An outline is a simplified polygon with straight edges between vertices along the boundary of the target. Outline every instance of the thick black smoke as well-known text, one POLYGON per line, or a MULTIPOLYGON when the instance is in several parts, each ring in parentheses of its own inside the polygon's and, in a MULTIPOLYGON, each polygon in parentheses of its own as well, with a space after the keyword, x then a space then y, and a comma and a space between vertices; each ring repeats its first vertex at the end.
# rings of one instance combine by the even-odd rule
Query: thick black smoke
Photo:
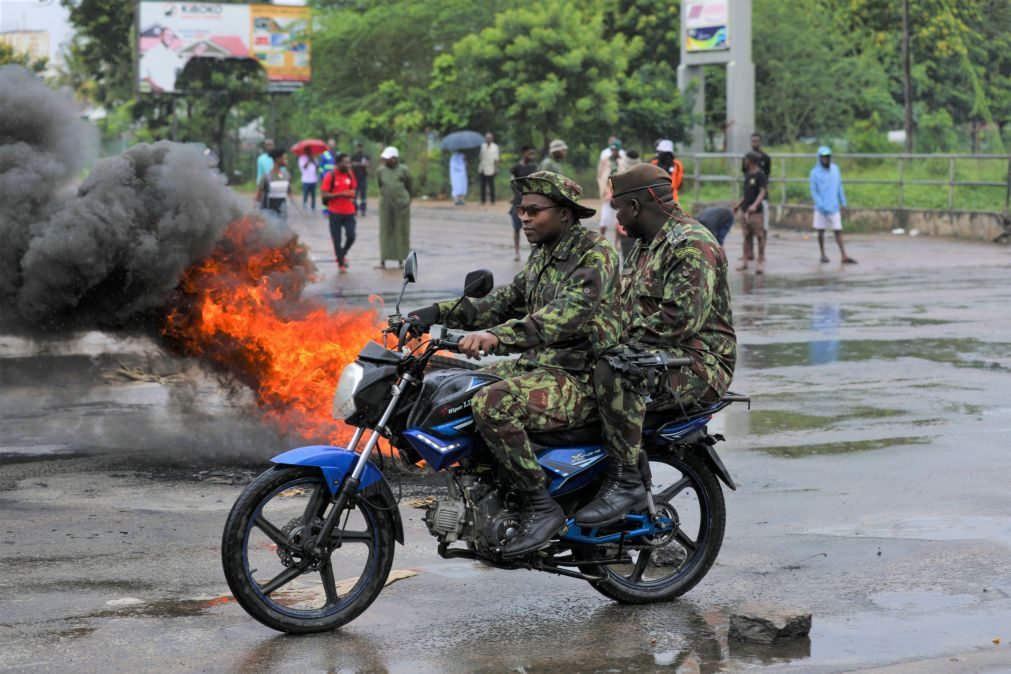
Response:
POLYGON ((149 309, 162 306, 188 266, 208 256, 230 222, 242 215, 243 206, 199 146, 164 142, 134 145, 120 156, 97 161, 75 194, 60 194, 77 179, 94 130, 80 119, 70 95, 54 91, 21 67, 0 67, 0 301, 15 310, 25 322, 45 327, 125 326, 149 309))

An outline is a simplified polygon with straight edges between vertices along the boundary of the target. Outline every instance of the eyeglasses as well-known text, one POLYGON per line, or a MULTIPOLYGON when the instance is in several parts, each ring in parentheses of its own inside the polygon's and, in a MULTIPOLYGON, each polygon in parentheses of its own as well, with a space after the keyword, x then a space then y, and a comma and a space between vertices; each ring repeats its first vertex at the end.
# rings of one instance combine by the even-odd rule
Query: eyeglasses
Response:
POLYGON ((534 218, 543 211, 555 208, 560 208, 564 207, 560 205, 546 206, 542 206, 530 205, 532 206, 517 205, 515 209, 518 216, 522 217, 529 214, 529 217, 534 218))

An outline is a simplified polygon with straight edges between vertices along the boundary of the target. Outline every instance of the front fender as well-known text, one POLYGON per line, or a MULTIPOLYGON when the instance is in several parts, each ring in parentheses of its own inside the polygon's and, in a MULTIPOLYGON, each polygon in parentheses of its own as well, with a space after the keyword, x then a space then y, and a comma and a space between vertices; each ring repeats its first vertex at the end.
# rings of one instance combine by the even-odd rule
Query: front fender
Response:
MULTIPOLYGON (((347 474, 350 473, 358 459, 359 455, 344 448, 332 446, 306 446, 290 450, 272 458, 271 462, 282 465, 313 466, 321 469, 331 493, 335 493, 347 474)), ((367 463, 360 479, 359 492, 374 483, 384 478, 382 474, 372 463, 367 463)))
MULTIPOLYGON (((309 466, 319 468, 331 493, 335 494, 345 478, 352 470, 360 455, 343 448, 332 446, 307 446, 290 450, 272 458, 273 463, 281 465, 309 466)), ((396 498, 381 472, 371 463, 366 463, 360 479, 358 493, 381 509, 390 511, 394 519, 396 541, 404 543, 403 525, 396 498)))

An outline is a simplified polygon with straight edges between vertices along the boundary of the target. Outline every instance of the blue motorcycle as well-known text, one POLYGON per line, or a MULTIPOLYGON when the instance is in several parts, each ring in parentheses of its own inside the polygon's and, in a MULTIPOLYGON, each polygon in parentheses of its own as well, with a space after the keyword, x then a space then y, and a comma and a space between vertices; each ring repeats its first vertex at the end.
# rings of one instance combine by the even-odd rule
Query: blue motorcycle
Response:
MULTIPOLYGON (((597 425, 531 436, 552 495, 571 518, 548 547, 518 558, 504 559, 498 551, 516 532, 519 521, 519 497, 500 475, 474 423, 469 401, 477 390, 498 380, 467 361, 436 354, 457 351, 460 335, 428 336, 429 327, 400 315, 399 307, 407 284, 416 281, 417 259, 413 252, 405 262, 404 285, 383 337, 396 339, 395 349, 371 341, 343 371, 334 397, 333 416, 357 428, 348 447, 308 446, 285 452, 244 490, 232 508, 223 532, 222 561, 229 586, 238 603, 259 622, 286 633, 309 633, 335 629, 356 618, 376 599, 389 577, 397 543, 405 543, 398 499, 372 457, 380 437, 386 438, 409 464, 424 460, 431 469, 446 473, 446 494, 430 500, 424 520, 443 558, 467 558, 501 569, 529 569, 582 579, 607 597, 623 603, 649 603, 670 600, 694 588, 713 565, 722 544, 726 515, 720 480, 731 489, 737 488, 713 447, 723 437, 706 432, 712 415, 744 397, 729 393, 721 402, 701 409, 648 411, 639 468, 649 497, 648 507, 606 527, 587 529, 575 526, 570 515, 594 498, 603 479, 606 457, 597 425)), ((465 296, 484 297, 494 286, 490 271, 467 274, 465 296)))

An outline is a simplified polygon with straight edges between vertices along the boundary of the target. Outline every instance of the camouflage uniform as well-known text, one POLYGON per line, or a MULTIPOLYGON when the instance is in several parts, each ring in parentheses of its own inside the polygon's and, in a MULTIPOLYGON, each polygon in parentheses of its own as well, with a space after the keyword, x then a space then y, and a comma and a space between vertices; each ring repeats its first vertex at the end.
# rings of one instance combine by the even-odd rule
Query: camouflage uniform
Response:
MULTIPOLYGON (((622 342, 654 351, 664 351, 676 358, 691 358, 691 366, 675 369, 670 376, 670 388, 652 392, 650 409, 678 408, 697 403, 707 404, 721 400, 731 382, 736 359, 736 339, 732 323, 731 302, 725 253, 709 231, 676 206, 673 215, 651 241, 638 240, 626 261, 620 278, 619 298, 622 342)), ((622 373, 616 371, 603 359, 595 367, 594 388, 600 409, 603 436, 610 455, 627 465, 635 463, 641 442, 646 399, 622 373)))
MULTIPOLYGON (((522 352, 517 360, 497 363, 486 369, 504 379, 480 390, 472 400, 475 421, 492 453, 524 492, 545 487, 545 476, 538 463, 526 431, 546 431, 583 425, 594 415, 591 367, 596 358, 619 341, 615 301, 618 260, 616 251, 608 241, 574 222, 552 248, 537 244, 521 272, 506 286, 499 287, 483 299, 465 299, 451 317, 446 315, 456 300, 437 303, 441 321, 450 327, 470 330, 487 329, 498 338, 503 351, 522 352)), ((569 191, 578 186, 558 174, 542 172, 517 180, 524 194, 536 192, 552 197, 549 186, 537 187, 546 175, 569 191)))

